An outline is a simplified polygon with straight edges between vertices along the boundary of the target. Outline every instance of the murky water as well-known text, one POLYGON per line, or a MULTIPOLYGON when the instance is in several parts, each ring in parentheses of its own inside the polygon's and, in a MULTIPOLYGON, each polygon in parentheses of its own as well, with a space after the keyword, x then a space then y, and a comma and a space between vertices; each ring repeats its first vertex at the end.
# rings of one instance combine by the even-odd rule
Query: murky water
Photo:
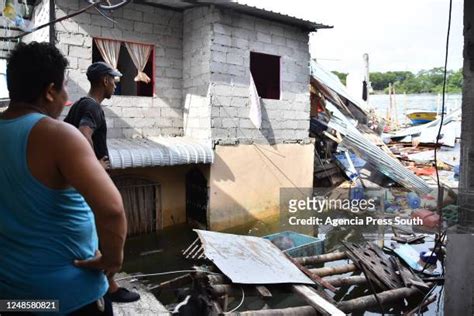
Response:
MULTIPOLYGON (((166 229, 160 232, 127 239, 125 261, 123 270, 129 273, 138 272, 147 274, 167 271, 188 270, 193 266, 194 262, 184 259, 181 253, 197 236, 186 224, 166 229)), ((369 240, 381 243, 377 228, 369 230, 365 227, 349 227, 341 226, 336 228, 322 227, 318 230, 321 234, 317 237, 325 238, 325 252, 342 248, 341 241, 359 242, 369 240)), ((281 231, 278 217, 264 222, 259 221, 231 229, 225 232, 245 235, 262 236, 281 231)), ((267 303, 274 308, 281 308, 304 304, 297 298, 280 293, 273 293, 274 297, 267 303)), ((335 295, 339 299, 349 299, 362 295, 359 288, 353 287, 349 289, 345 289, 335 295)), ((443 305, 443 297, 441 297, 439 308, 437 302, 432 303, 425 315, 442 315, 443 305)), ((155 285, 179 275, 180 274, 148 277, 144 281, 155 285)), ((247 298, 241 310, 260 308, 262 304, 258 299, 247 298)), ((176 301, 173 292, 161 292, 158 297, 165 305, 176 301)), ((425 244, 415 245, 417 251, 426 250, 433 245, 433 237, 427 236, 425 244)), ((390 244, 390 235, 385 235, 384 240, 386 244, 390 244)), ((367 312, 363 315, 380 315, 375 312, 367 312)), ((441 287, 437 287, 434 293, 439 295, 441 287)), ((343 260, 332 264, 348 263, 343 260)), ((393 315, 400 314, 394 311, 393 315)), ((230 301, 235 305, 238 303, 230 301)))

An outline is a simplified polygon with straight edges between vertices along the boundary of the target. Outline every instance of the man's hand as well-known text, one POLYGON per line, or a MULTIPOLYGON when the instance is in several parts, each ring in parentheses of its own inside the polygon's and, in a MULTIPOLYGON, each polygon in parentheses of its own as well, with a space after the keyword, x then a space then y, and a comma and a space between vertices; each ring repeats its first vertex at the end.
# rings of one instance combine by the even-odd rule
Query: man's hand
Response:
POLYGON ((110 160, 109 162, 108 156, 103 156, 105 157, 102 157, 99 161, 103 168, 106 170, 110 169, 111 165, 110 164, 110 160))
POLYGON ((123 260, 123 252, 121 258, 116 258, 113 260, 109 260, 103 256, 99 250, 97 250, 94 258, 83 260, 75 260, 74 265, 78 267, 103 271, 108 278, 112 277, 116 273, 120 271, 123 260))

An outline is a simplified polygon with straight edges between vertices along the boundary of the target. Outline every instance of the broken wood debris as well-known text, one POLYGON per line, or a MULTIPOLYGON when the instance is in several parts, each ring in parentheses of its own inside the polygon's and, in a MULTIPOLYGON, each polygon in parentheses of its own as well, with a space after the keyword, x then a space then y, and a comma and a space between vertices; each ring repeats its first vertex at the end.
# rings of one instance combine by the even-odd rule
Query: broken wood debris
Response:
MULTIPOLYGON (((198 297, 205 297, 212 314, 226 313, 231 302, 232 306, 246 297, 253 297, 264 301, 264 309, 258 310, 245 310, 245 304, 239 304, 239 315, 313 315, 317 313, 324 315, 339 315, 376 308, 383 305, 390 304, 408 299, 421 299, 432 287, 434 283, 426 283, 406 268, 395 258, 385 254, 374 244, 358 244, 346 243, 347 251, 341 251, 308 257, 290 258, 284 258, 302 273, 308 275, 314 283, 308 284, 300 284, 296 282, 270 283, 249 282, 245 284, 233 281, 225 271, 221 270, 220 263, 206 259, 213 255, 205 248, 210 247, 214 249, 224 246, 223 239, 219 239, 220 245, 215 247, 207 238, 205 242, 195 242, 183 253, 192 260, 196 249, 203 248, 204 256, 207 261, 206 266, 195 268, 200 271, 162 283, 162 289, 174 286, 182 287, 184 282, 188 281, 192 291, 196 292, 198 297), (278 293, 288 295, 295 295, 304 301, 307 305, 271 309, 268 299, 278 293), (326 289, 344 291, 354 287, 362 287, 367 289, 369 285, 373 293, 354 298, 340 301, 335 300, 336 296, 326 289), (201 271, 204 269, 211 269, 212 274, 201 271), (328 264, 331 266, 315 267, 321 264, 328 264), (349 263, 339 262, 348 259, 349 263)), ((243 271, 249 271, 249 266, 233 267, 243 271)), ((239 250, 249 256, 244 247, 239 250)), ((226 236, 228 243, 234 237, 226 236)), ((259 244, 251 240, 252 247, 259 244)))

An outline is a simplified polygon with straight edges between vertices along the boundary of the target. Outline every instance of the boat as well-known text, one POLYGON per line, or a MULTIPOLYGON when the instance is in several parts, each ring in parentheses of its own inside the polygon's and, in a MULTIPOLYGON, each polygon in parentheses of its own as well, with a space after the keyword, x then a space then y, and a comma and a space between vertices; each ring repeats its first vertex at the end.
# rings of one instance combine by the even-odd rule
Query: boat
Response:
POLYGON ((416 110, 418 111, 413 111, 407 112, 406 116, 410 119, 413 125, 418 125, 428 123, 434 121, 437 117, 437 111, 428 111, 416 110))

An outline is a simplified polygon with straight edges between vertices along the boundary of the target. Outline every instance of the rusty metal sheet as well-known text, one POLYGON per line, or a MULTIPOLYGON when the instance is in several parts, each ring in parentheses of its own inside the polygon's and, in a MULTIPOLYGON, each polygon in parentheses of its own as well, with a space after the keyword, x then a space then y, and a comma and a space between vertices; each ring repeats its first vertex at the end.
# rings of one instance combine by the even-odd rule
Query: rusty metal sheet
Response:
POLYGON ((315 283, 302 272, 275 246, 268 240, 258 237, 229 234, 199 230, 193 230, 198 234, 205 256, 215 264, 233 283, 250 284, 275 284, 288 283, 313 284, 315 283))

